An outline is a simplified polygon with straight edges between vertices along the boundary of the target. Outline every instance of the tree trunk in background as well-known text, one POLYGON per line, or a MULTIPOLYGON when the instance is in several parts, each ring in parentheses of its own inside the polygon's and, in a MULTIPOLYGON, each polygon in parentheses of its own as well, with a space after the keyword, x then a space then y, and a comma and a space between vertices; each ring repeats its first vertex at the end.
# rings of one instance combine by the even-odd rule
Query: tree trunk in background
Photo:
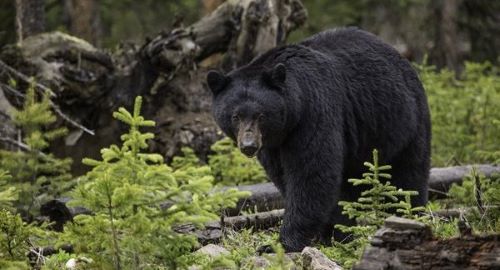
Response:
POLYGON ((45 29, 45 0, 16 0, 16 31, 18 36, 18 40, 21 41, 27 37, 36 34, 43 32, 45 29))
POLYGON ((436 26, 435 45, 432 53, 435 64, 439 67, 445 67, 458 73, 461 69, 460 65, 461 61, 458 48, 460 43, 458 37, 458 8, 461 0, 442 0, 440 1, 436 1, 436 7, 435 11, 438 22, 436 26))
POLYGON ((490 61, 498 65, 500 61, 500 8, 500 1, 480 0, 465 0, 463 5, 465 16, 463 23, 469 35, 471 47, 470 51, 471 53, 470 60, 479 62, 490 61))
POLYGON ((8 1, 0 1, 0 17, 3 20, 0 20, 0 48, 7 44, 15 42, 17 38, 16 23, 16 2, 12 0, 8 1))
POLYGON ((202 0, 203 8, 203 15, 206 15, 212 12, 226 0, 202 0))
POLYGON ((67 24, 71 34, 87 41, 94 45, 99 46, 100 40, 102 33, 102 28, 99 9, 99 0, 64 0, 64 12, 67 17, 67 24))

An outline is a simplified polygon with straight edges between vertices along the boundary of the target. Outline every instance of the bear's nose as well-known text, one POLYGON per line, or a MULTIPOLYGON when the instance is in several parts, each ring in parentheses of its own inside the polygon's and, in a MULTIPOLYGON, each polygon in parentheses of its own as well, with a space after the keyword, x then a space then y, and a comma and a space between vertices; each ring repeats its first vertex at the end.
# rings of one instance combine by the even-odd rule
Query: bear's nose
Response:
POLYGON ((247 157, 251 157, 255 156, 256 152, 257 152, 258 148, 255 144, 250 144, 252 145, 243 146, 240 148, 241 152, 247 156, 247 157))
POLYGON ((254 139, 252 140, 248 138, 244 138, 241 142, 240 145, 240 149, 242 153, 249 157, 253 157, 256 153, 258 150, 258 146, 254 139))

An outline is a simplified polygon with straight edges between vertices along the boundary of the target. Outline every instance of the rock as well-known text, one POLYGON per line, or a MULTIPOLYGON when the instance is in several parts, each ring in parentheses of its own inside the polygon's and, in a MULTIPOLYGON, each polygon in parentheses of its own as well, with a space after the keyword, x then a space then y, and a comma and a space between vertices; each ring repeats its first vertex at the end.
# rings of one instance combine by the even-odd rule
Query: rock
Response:
POLYGON ((342 270, 342 268, 334 262, 329 259, 321 252, 317 248, 307 247, 302 250, 303 269, 314 270, 342 270))
POLYGON ((268 259, 262 256, 253 256, 248 259, 248 264, 253 266, 254 269, 265 269, 270 266, 270 263, 268 259))
POLYGON ((68 269, 75 269, 77 264, 77 262, 75 258, 72 258, 70 259, 66 262, 65 267, 68 269))
MULTIPOLYGON (((249 258, 245 259, 243 265, 247 266, 251 266, 251 269, 268 269, 274 263, 278 260, 276 259, 277 254, 273 253, 268 253, 270 254, 265 254, 261 256, 253 256, 249 258)), ((301 254, 297 252, 293 252, 289 253, 284 253, 284 261, 285 265, 284 268, 288 270, 296 270, 303 269, 298 266, 301 259, 301 254)), ((273 266, 276 267, 276 265, 273 266)))
POLYGON ((216 257, 222 255, 228 255, 229 253, 229 251, 222 247, 217 245, 211 244, 207 244, 209 245, 204 246, 195 252, 198 253, 199 253, 207 255, 211 257, 216 257))
POLYGON ((72 258, 68 260, 65 264, 65 268, 70 270, 79 269, 85 269, 85 264, 89 264, 93 263, 93 260, 89 258, 83 257, 80 257, 76 258, 72 258))

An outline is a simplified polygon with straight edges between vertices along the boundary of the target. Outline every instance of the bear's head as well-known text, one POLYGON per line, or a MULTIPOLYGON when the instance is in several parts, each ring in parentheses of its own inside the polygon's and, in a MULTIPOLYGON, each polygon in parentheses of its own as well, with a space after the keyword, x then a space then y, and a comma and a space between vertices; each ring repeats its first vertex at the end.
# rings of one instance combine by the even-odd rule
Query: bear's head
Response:
POLYGON ((283 93, 286 89, 286 67, 282 64, 277 64, 272 69, 260 68, 242 68, 225 75, 217 71, 210 71, 207 76, 207 83, 213 94, 213 114, 216 122, 225 134, 236 142, 241 152, 250 157, 255 156, 261 148, 266 147, 272 148, 280 145, 284 137, 287 118, 287 108, 286 99, 283 93))

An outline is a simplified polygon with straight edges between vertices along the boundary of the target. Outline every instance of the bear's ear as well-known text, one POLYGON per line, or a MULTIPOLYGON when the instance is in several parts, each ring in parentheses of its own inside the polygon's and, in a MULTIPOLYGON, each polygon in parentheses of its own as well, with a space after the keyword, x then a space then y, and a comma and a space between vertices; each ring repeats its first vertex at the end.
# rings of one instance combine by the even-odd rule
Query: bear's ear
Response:
POLYGON ((227 84, 229 80, 230 79, 218 71, 212 70, 208 72, 207 77, 207 82, 209 87, 214 95, 218 94, 227 84))
POLYGON ((284 64, 280 63, 275 65, 272 69, 264 73, 265 77, 270 84, 275 85, 280 85, 285 82, 286 76, 286 68, 284 64))
POLYGON ((272 70, 272 77, 273 81, 280 83, 282 83, 285 81, 286 77, 286 68, 284 64, 280 63, 276 65, 275 65, 272 70))

